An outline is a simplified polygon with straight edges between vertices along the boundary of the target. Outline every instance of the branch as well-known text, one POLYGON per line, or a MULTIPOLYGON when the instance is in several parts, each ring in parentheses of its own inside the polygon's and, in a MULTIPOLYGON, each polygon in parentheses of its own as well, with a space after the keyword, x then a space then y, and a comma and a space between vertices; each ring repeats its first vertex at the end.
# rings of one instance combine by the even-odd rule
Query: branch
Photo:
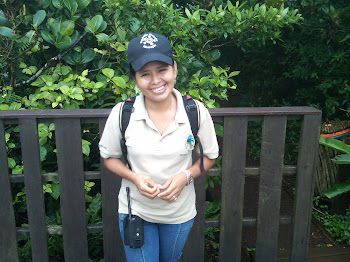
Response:
POLYGON ((78 43, 87 33, 86 30, 68 49, 54 57, 53 57, 41 68, 31 77, 30 78, 15 85, 13 86, 15 87, 19 87, 25 85, 31 84, 33 82, 40 76, 42 72, 48 68, 53 66, 55 64, 61 59, 78 43))

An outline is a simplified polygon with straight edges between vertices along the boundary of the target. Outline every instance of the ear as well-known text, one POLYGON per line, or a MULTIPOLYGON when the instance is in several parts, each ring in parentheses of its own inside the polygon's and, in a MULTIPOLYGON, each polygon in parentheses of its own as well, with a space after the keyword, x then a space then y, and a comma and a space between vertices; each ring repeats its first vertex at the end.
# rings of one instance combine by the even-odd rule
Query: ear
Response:
POLYGON ((175 60, 173 66, 173 67, 175 78, 177 77, 177 64, 175 60))

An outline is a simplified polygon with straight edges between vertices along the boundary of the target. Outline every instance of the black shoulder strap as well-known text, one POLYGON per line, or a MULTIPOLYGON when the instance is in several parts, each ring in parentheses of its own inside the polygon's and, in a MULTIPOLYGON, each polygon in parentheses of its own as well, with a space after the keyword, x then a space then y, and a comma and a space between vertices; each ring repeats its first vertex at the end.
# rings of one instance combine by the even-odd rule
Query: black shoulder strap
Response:
POLYGON ((186 112, 190 123, 192 132, 195 140, 199 147, 200 153, 200 168, 202 172, 206 172, 205 171, 203 164, 203 149, 200 140, 197 135, 198 134, 199 126, 199 111, 196 103, 193 99, 189 94, 185 94, 183 97, 183 101, 185 109, 186 112))
POLYGON ((125 132, 128 126, 130 120, 131 114, 133 111, 133 105, 135 101, 135 97, 128 97, 124 102, 121 109, 120 122, 120 128, 122 136, 122 139, 120 140, 120 144, 122 152, 124 159, 127 163, 130 168, 132 168, 131 167, 127 159, 127 150, 125 136, 125 132))

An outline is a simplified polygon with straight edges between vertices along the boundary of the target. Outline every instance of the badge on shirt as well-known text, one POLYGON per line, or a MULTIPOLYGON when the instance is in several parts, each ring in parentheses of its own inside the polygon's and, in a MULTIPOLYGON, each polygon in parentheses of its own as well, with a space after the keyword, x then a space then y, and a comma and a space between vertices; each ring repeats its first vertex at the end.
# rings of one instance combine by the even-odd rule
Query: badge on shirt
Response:
POLYGON ((193 150, 195 145, 195 141, 193 135, 190 134, 187 138, 186 141, 185 145, 186 149, 190 151, 191 150, 193 150))

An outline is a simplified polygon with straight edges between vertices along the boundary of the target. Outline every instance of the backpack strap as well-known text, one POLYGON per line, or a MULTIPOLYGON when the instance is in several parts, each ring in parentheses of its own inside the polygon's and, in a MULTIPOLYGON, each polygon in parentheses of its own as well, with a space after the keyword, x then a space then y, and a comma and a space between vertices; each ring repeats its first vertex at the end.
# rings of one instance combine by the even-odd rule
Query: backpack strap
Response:
POLYGON ((203 148, 199 138, 197 136, 199 128, 199 115, 200 117, 198 106, 197 104, 189 94, 185 94, 183 97, 183 101, 185 109, 186 112, 191 126, 192 133, 194 137, 196 144, 198 144, 200 152, 200 166, 201 172, 205 172, 204 166, 203 163, 203 148))
POLYGON ((120 143, 121 148, 124 159, 130 168, 131 168, 129 161, 128 163, 127 154, 127 150, 125 136, 125 132, 129 124, 130 118, 133 111, 133 105, 135 101, 135 97, 128 97, 124 102, 122 106, 121 105, 120 116, 120 128, 122 136, 120 143))

